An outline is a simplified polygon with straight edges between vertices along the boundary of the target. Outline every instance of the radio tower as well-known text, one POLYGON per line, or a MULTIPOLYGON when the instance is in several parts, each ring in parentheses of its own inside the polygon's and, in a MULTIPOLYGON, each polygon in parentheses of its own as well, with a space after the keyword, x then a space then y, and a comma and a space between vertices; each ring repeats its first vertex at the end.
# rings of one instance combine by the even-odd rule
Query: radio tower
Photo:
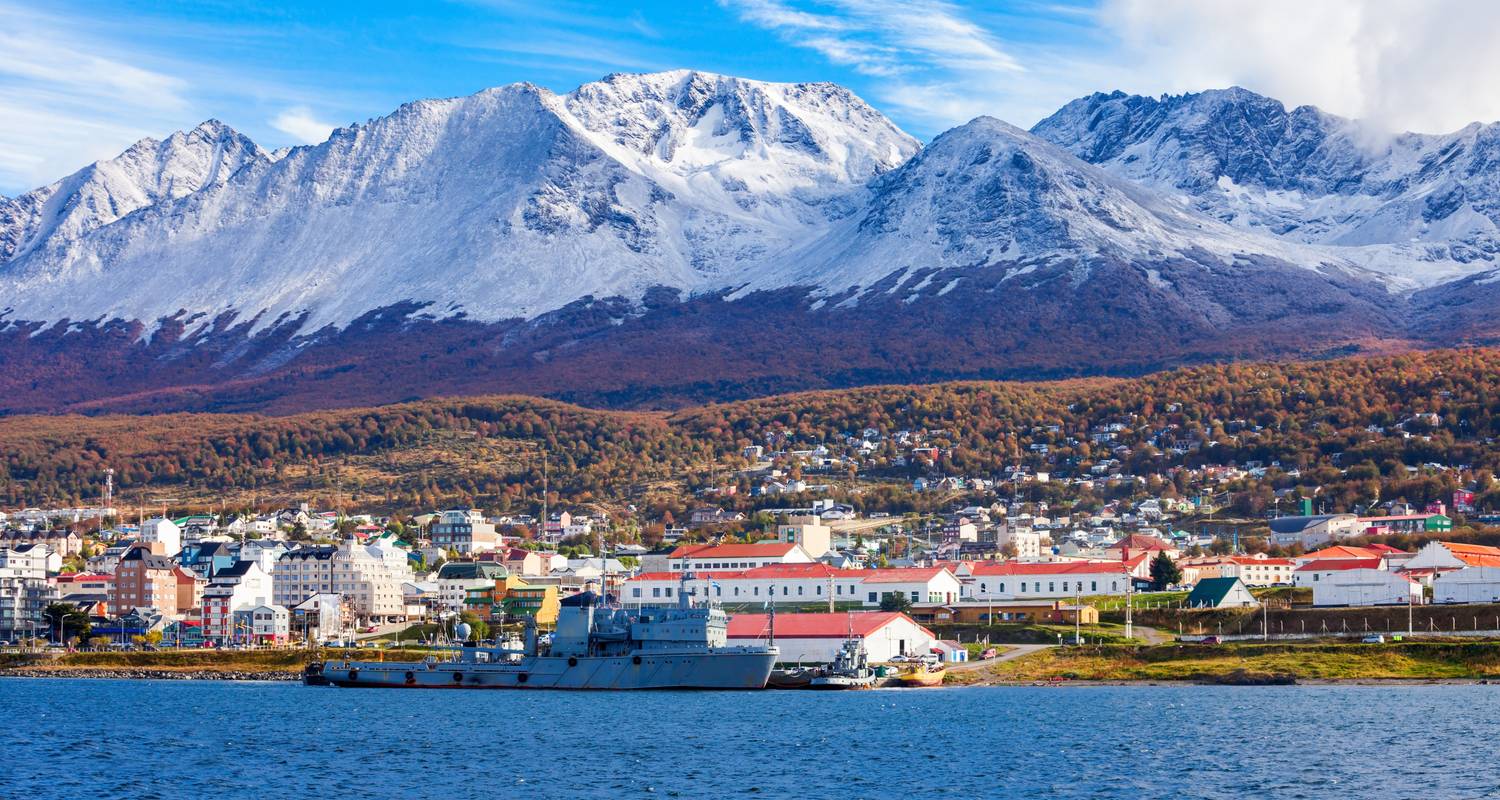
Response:
POLYGON ((104 470, 106 481, 104 493, 104 508, 101 517, 101 525, 103 516, 113 516, 113 479, 114 471, 111 467, 104 470))

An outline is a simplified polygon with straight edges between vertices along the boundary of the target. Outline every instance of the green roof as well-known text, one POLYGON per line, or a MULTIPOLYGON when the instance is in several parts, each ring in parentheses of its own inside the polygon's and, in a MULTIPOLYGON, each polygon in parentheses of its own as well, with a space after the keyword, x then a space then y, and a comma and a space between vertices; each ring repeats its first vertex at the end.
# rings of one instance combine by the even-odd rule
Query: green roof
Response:
POLYGON ((1220 577, 1200 580, 1186 599, 1186 606, 1191 607, 1201 607, 1214 608, 1220 606, 1236 585, 1242 583, 1238 577, 1220 577))

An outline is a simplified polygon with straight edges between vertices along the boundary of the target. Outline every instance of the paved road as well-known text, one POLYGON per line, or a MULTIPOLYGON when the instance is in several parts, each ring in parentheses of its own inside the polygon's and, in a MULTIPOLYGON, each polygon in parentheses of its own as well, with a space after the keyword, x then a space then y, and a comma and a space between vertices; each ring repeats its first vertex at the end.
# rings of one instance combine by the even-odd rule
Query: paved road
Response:
POLYGON ((979 670, 992 665, 1012 660, 1056 646, 1052 644, 1022 644, 1018 645, 997 645, 1007 649, 994 658, 953 664, 948 665, 949 670, 959 672, 979 670))

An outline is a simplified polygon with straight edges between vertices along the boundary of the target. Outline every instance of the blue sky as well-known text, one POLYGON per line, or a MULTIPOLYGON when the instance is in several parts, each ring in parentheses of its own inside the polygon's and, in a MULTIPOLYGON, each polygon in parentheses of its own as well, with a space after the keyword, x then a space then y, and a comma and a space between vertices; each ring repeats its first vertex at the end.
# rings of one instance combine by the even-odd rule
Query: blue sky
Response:
POLYGON ((381 115, 414 98, 459 95, 524 79, 561 92, 610 72, 692 68, 776 81, 830 80, 847 85, 912 133, 925 139, 983 112, 1026 127, 1075 96, 1115 89, 1154 94, 1240 84, 1294 103, 1311 102, 1338 113, 1377 118, 1403 129, 1447 130, 1471 120, 1500 118, 1500 97, 1473 76, 1500 72, 1488 43, 1498 31, 1495 4, 1469 0, 1404 3, 1394 0, 1215 0, 1018 0, 1014 2, 939 0, 707 0, 703 2, 591 2, 587 0, 481 0, 425 3, 111 0, 0 0, 0 193, 14 195, 117 152, 143 136, 161 136, 215 116, 269 147, 321 141, 332 127, 381 115))

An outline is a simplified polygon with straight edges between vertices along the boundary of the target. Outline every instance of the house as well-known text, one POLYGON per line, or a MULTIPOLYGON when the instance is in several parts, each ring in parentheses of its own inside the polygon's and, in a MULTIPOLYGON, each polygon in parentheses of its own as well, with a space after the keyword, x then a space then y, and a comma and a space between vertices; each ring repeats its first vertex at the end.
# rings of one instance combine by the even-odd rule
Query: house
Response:
POLYGON ((1271 542, 1284 547, 1299 543, 1305 547, 1314 547, 1336 540, 1362 534, 1365 528, 1354 514, 1328 514, 1324 515, 1290 516, 1269 520, 1271 542))
POLYGON ((1422 585, 1403 574, 1370 567, 1354 567, 1323 574, 1320 580, 1313 583, 1313 606, 1357 606, 1422 604, 1424 595, 1422 585))
POLYGON ((1129 560, 1144 554, 1149 558, 1155 558, 1158 553, 1165 552, 1169 558, 1175 560, 1181 556, 1181 551, 1171 544, 1156 537, 1139 534, 1129 534, 1111 545, 1108 549, 1117 552, 1121 561, 1129 560))
POLYGON ((1185 602, 1186 607, 1197 609, 1237 608, 1249 608, 1258 607, 1259 603, 1239 577, 1218 577, 1205 579, 1198 582, 1190 593, 1185 602))
POLYGON ((668 557, 669 571, 740 570, 780 564, 811 564, 815 559, 796 542, 768 542, 766 543, 707 545, 686 545, 676 548, 668 557))
POLYGON ((1500 564, 1489 566, 1468 566, 1439 574, 1432 580, 1433 602, 1442 604, 1457 603, 1500 603, 1500 564))
POLYGON ((745 515, 738 512, 730 512, 718 507, 702 507, 692 510, 688 527, 694 528, 745 520, 745 515))
POLYGON ((548 565, 544 567, 542 558, 538 553, 520 548, 511 548, 506 554, 502 562, 510 574, 524 576, 539 576, 547 574, 550 570, 550 558, 548 565))
POLYGON ((1362 517, 1358 521, 1363 528, 1362 533, 1378 534, 1395 533, 1421 533, 1450 532, 1453 527, 1452 519, 1441 513, 1425 513, 1417 514, 1408 513, 1384 516, 1362 517))
POLYGON ((1186 582, 1195 583, 1204 579, 1223 577, 1238 578, 1248 587, 1292 584, 1293 572, 1297 565, 1292 559, 1270 558, 1264 554, 1231 556, 1206 556, 1184 560, 1178 564, 1183 569, 1186 582), (1187 578, 1189 572, 1196 572, 1196 579, 1187 578))
MULTIPOLYGON (((886 662, 897 656, 923 655, 929 652, 937 640, 935 635, 902 612, 866 612, 779 614, 775 616, 774 640, 780 650, 779 663, 823 664, 832 662, 843 642, 851 637, 860 640, 871 662, 886 662)), ((765 642, 771 634, 771 621, 767 614, 735 614, 729 618, 727 636, 729 646, 746 646, 765 642)))
POLYGON ((184 546, 178 558, 180 564, 196 573, 202 579, 209 580, 219 571, 237 563, 240 559, 228 542, 198 541, 184 546))
POLYGON ((264 645, 284 644, 290 637, 290 613, 286 607, 278 605, 262 604, 234 611, 235 640, 264 645))

